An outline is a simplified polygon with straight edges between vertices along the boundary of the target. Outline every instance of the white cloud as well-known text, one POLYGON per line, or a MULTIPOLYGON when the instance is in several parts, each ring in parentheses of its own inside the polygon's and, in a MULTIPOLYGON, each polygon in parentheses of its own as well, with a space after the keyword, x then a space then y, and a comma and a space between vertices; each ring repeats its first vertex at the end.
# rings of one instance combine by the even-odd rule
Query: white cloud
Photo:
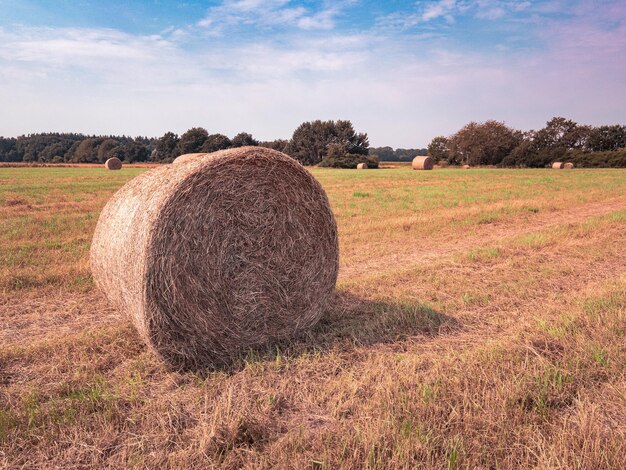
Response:
POLYGON ((450 17, 450 13, 455 9, 457 3, 456 0, 440 0, 440 1, 430 4, 425 8, 421 18, 425 21, 429 21, 441 17, 450 17))
POLYGON ((207 29, 210 33, 219 34, 230 28, 235 28, 247 25, 253 25, 261 27, 296 27, 305 30, 329 30, 335 28, 335 20, 345 6, 352 4, 353 0, 324 3, 321 9, 313 11, 302 6, 291 6, 290 0, 225 0, 220 4, 209 9, 205 17, 198 21, 197 25, 207 29))

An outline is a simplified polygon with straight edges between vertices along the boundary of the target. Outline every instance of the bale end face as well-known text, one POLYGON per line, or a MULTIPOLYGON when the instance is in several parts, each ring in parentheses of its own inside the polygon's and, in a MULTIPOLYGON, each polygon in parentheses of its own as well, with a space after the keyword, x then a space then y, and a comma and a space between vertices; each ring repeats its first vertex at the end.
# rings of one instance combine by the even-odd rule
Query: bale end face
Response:
POLYGON ((564 170, 565 169, 572 169, 574 168, 574 164, 572 162, 568 162, 563 165, 564 170))
POLYGON ((432 157, 426 156, 416 156, 412 162, 412 166, 413 170, 432 170, 434 166, 434 161, 432 157))
POLYGON ((122 163, 120 159, 116 157, 113 157, 106 160, 105 164, 105 168, 109 170, 120 170, 122 167, 122 163))
POLYGON ((144 342, 174 369, 202 369, 226 366, 246 351, 291 336, 317 323, 331 299, 338 273, 338 250, 337 227, 326 195, 320 184, 298 162, 279 152, 261 147, 244 147, 213 153, 181 165, 165 165, 136 177, 115 194, 101 213, 92 242, 91 265, 95 283, 114 306, 128 314, 144 342))

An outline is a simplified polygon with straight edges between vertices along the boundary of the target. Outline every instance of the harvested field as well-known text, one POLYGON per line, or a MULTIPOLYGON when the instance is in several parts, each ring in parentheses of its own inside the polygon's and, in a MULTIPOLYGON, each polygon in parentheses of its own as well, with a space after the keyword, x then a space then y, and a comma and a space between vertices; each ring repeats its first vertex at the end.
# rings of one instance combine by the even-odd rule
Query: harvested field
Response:
POLYGON ((626 448, 626 262, 626 170, 504 170, 474 169, 470 172, 442 169, 417 173, 407 165, 384 171, 311 170, 328 194, 338 224, 340 248, 339 292, 317 326, 298 337, 243 356, 230 368, 201 374, 170 372, 142 343, 128 318, 111 308, 95 289, 89 269, 89 247, 99 213, 114 191, 145 168, 105 172, 100 168, 0 168, 0 399, 0 468, 125 467, 302 468, 620 468, 626 448))

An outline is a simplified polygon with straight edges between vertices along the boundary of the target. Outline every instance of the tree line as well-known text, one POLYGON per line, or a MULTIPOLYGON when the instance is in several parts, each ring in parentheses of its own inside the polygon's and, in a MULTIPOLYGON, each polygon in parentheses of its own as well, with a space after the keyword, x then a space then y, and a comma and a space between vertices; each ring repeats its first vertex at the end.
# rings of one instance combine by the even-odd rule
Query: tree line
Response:
POLYGON ((369 154, 378 157, 380 161, 393 162, 411 162, 415 156, 424 156, 428 155, 428 148, 422 148, 416 149, 411 148, 407 149, 401 148, 394 149, 388 146, 383 147, 369 148, 369 154))
POLYGON ((533 130, 524 132, 508 127, 502 122, 491 120, 482 123, 470 122, 450 137, 442 136, 435 137, 428 146, 428 153, 438 162, 446 162, 453 165, 494 165, 508 167, 546 167, 555 161, 572 160, 577 166, 598 167, 626 167, 626 125, 604 125, 596 127, 582 125, 563 117, 554 117, 546 123, 545 127, 537 131, 533 130))
POLYGON ((104 163, 107 159, 115 156, 127 163, 144 162, 167 163, 172 162, 177 156, 188 153, 208 153, 226 149, 247 146, 263 146, 284 152, 306 165, 315 165, 323 162, 328 166, 355 165, 363 160, 371 164, 377 159, 368 156, 369 142, 367 134, 356 132, 351 122, 347 120, 327 121, 316 120, 302 123, 294 132, 291 140, 281 139, 260 142, 248 133, 242 132, 231 138, 219 133, 210 134, 207 130, 201 127, 195 127, 188 130, 180 136, 172 132, 167 132, 160 138, 117 136, 96 136, 73 133, 43 133, 24 135, 14 138, 0 137, 0 162, 82 163, 104 163))
POLYGON ((126 163, 144 162, 169 163, 182 154, 211 152, 248 145, 269 147, 288 154, 305 165, 355 168, 358 163, 367 163, 369 167, 377 167, 379 161, 409 161, 416 156, 430 154, 436 161, 456 165, 493 165, 513 167, 546 167, 553 161, 564 160, 572 161, 579 166, 597 167, 626 166, 626 125, 586 126, 562 117, 556 117, 548 121, 543 129, 524 132, 508 127, 502 122, 491 120, 482 123, 471 122, 452 135, 435 137, 427 148, 406 149, 386 147, 370 148, 367 133, 357 132, 350 120, 324 121, 319 120, 304 122, 297 127, 289 140, 259 141, 249 133, 241 132, 231 138, 219 133, 210 134, 202 127, 191 128, 181 135, 168 131, 162 137, 97 136, 72 133, 44 133, 25 135, 14 138, 0 137, 0 162, 85 163, 102 163, 114 155, 126 163))

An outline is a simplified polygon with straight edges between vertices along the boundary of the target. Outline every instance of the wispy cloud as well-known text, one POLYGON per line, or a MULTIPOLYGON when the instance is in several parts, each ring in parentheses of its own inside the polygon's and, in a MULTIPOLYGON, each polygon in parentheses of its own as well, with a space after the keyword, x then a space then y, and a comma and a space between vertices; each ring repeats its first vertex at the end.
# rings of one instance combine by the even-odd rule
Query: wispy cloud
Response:
POLYGON ((454 20, 451 14, 457 7, 457 0, 440 0, 434 3, 429 4, 425 7, 421 17, 423 21, 427 21, 435 19, 441 17, 445 17, 449 21, 454 20))
POLYGON ((336 17, 341 14, 344 8, 356 2, 350 0, 323 2, 320 8, 314 9, 295 4, 289 0, 225 0, 220 4, 209 9, 205 17, 198 21, 197 25, 215 34, 219 34, 230 28, 254 25, 263 28, 278 27, 293 27, 305 30, 329 30, 334 28, 336 17))

